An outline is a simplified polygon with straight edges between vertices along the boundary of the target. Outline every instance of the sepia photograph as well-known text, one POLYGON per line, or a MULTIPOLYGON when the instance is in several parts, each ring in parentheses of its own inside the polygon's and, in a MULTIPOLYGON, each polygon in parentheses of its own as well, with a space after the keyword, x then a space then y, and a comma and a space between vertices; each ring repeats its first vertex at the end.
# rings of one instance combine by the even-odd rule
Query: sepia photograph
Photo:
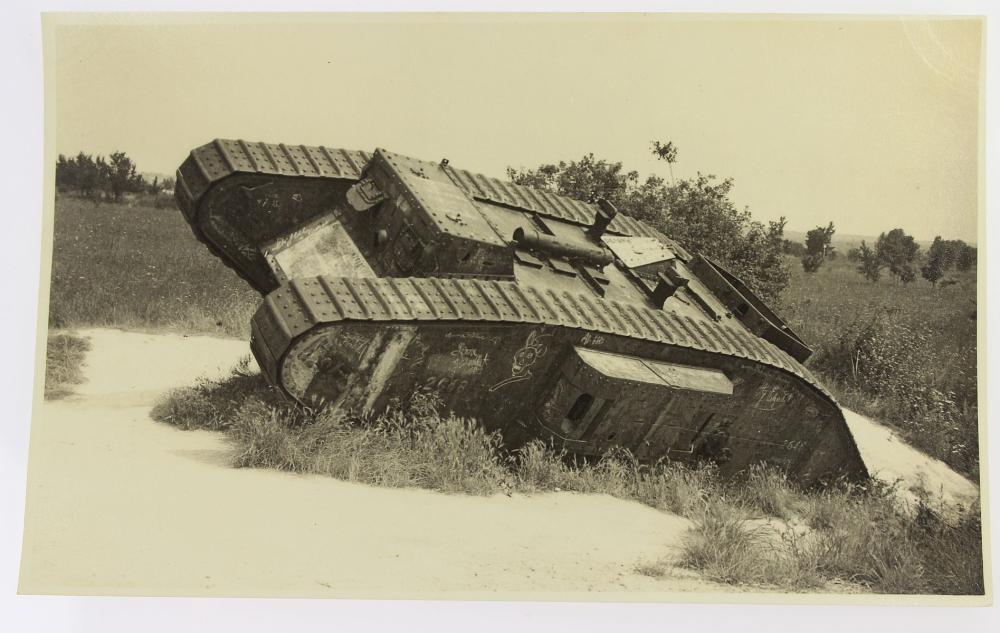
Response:
POLYGON ((20 596, 192 597, 948 605, 992 605, 985 433, 985 16, 652 13, 50 13, 41 14, 44 85, 44 173, 41 224, 37 349, 17 587, 20 596))

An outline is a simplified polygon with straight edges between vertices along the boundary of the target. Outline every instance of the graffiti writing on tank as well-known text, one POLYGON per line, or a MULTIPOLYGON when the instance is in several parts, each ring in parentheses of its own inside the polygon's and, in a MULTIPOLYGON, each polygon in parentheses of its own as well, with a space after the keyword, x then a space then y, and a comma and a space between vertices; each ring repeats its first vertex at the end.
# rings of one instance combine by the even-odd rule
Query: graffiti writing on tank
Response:
POLYGON ((547 351, 547 347, 540 340, 551 335, 545 334, 539 334, 535 331, 530 332, 524 345, 515 352, 512 363, 511 376, 488 389, 491 392, 513 383, 529 379, 532 375, 531 368, 547 351))
POLYGON ((592 333, 593 332, 587 332, 583 337, 581 341, 582 345, 601 345, 605 343, 605 337, 601 335, 592 333))
POLYGON ((442 377, 436 376, 432 376, 424 379, 415 386, 415 390, 422 391, 435 392, 441 394, 462 393, 466 392, 469 386, 468 380, 447 376, 442 377))
POLYGON ((407 361, 411 368, 416 366, 422 362, 425 358, 426 352, 430 349, 428 345, 419 339, 415 339, 412 345, 407 349, 402 358, 407 361))
POLYGON ((362 353, 369 343, 369 339, 365 337, 354 333, 346 332, 340 335, 340 342, 342 343, 342 347, 359 355, 362 353))
POLYGON ((245 236, 241 230, 234 226, 223 217, 214 214, 209 216, 208 224, 218 235, 223 237, 226 245, 226 250, 231 252, 235 249, 237 251, 247 259, 253 259, 259 254, 257 250, 245 236))
POLYGON ((771 411, 778 409, 788 403, 792 398, 792 393, 786 389, 778 385, 772 384, 764 384, 758 391, 756 400, 753 406, 756 410, 771 411))
POLYGON ((480 373, 488 360, 489 354, 484 354, 478 350, 471 348, 460 342, 457 349, 451 351, 451 356, 455 358, 458 365, 472 373, 480 373))
POLYGON ((786 440, 782 442, 783 447, 788 450, 797 452, 802 450, 806 448, 806 444, 804 441, 796 440, 786 440))
POLYGON ((488 359, 488 354, 484 354, 478 350, 466 346, 460 342, 458 348, 447 353, 440 353, 429 356, 426 365, 427 369, 432 372, 445 375, 471 375, 481 373, 488 359))
POLYGON ((458 333, 450 332, 445 334, 445 338, 451 339, 452 338, 458 338, 472 340, 480 340, 492 343, 499 343, 501 339, 496 335, 489 335, 481 333, 470 332, 458 333))

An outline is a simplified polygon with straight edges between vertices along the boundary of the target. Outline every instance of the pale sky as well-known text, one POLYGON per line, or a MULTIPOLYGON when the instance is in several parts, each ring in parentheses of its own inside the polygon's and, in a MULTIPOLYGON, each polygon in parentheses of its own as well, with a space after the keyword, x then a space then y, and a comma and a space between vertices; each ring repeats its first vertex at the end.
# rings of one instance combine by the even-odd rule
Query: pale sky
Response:
POLYGON ((587 153, 624 162, 626 168, 669 175, 649 153, 650 140, 673 141, 679 148, 676 177, 706 173, 735 178, 734 200, 762 221, 787 216, 790 229, 805 230, 833 220, 840 234, 872 235, 900 226, 924 241, 938 235, 975 241, 977 227, 981 27, 979 20, 807 19, 802 18, 710 19, 632 16, 375 17, 315 16, 256 19, 195 16, 157 23, 59 25, 49 49, 55 69, 57 152, 68 154, 126 151, 144 171, 172 174, 190 149, 218 137, 371 150, 378 146, 432 161, 448 156, 452 164, 502 178, 506 165, 522 167, 578 158, 587 153))

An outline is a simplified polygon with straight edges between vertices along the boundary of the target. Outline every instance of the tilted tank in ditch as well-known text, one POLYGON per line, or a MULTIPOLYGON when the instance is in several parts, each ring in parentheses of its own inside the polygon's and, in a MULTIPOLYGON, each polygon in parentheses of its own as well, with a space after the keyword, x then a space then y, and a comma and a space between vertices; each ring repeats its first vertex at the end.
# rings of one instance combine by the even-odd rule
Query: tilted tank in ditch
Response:
POLYGON ((176 174, 176 200, 197 237, 265 297, 252 321, 251 348, 264 374, 290 397, 303 404, 375 414, 421 390, 438 392, 449 410, 499 432, 511 447, 536 437, 579 455, 599 456, 614 446, 627 448, 641 460, 715 460, 728 475, 762 460, 785 469, 802 484, 841 477, 857 479, 867 474, 838 404, 802 364, 811 351, 765 303, 718 263, 683 246, 603 202, 588 203, 469 172, 442 162, 418 160, 380 149, 371 153, 321 147, 218 140, 193 150, 176 174))

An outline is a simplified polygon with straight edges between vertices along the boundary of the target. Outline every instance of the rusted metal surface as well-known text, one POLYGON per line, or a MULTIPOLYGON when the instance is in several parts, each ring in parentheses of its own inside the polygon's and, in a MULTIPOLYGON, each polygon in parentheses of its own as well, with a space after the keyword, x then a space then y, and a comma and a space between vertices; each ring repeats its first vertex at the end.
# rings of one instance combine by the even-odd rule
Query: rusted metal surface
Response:
POLYGON ((475 418, 514 445, 537 437, 584 455, 599 455, 613 446, 627 447, 641 459, 713 459, 729 474, 761 460, 785 467, 805 484, 824 478, 865 476, 865 469, 836 402, 801 363, 809 350, 772 310, 724 269, 611 207, 578 201, 379 149, 371 153, 220 140, 195 150, 179 171, 177 199, 195 234, 265 296, 252 322, 252 351, 269 379, 302 404, 377 413, 421 390, 436 391, 456 414, 475 418))

